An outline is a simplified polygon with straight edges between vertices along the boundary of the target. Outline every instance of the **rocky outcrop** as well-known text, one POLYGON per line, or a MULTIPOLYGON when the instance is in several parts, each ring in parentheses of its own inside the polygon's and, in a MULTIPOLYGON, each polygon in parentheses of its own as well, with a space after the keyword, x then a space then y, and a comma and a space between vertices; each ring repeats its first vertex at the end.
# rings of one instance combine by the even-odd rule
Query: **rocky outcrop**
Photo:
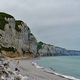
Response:
POLYGON ((55 45, 46 44, 42 42, 39 42, 38 45, 37 49, 38 47, 38 54, 40 54, 40 56, 67 56, 80 55, 80 51, 72 50, 68 50, 64 48, 53 46, 55 45))
POLYGON ((28 53, 29 52, 35 54, 37 53, 37 41, 33 34, 31 33, 30 29, 27 25, 27 23, 26 25, 23 21, 19 20, 14 20, 16 19, 12 16, 8 14, 1 12, 0 15, 0 51, 3 52, 1 51, 6 51, 19 52, 20 54, 24 53, 28 53))

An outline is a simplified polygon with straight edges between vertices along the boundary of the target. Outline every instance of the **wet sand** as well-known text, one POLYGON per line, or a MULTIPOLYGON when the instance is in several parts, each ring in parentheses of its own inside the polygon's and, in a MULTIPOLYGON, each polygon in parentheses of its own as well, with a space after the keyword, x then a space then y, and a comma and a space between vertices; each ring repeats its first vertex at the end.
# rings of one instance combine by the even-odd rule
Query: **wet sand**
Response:
POLYGON ((17 66, 19 68, 20 72, 20 74, 24 76, 28 76, 30 78, 27 80, 70 80, 65 78, 64 77, 58 76, 54 74, 51 74, 45 71, 44 69, 36 68, 36 66, 32 65, 32 61, 34 60, 19 60, 19 61, 18 65, 16 65, 17 61, 18 60, 14 60, 10 61, 10 66, 13 70, 15 69, 13 68, 17 66))

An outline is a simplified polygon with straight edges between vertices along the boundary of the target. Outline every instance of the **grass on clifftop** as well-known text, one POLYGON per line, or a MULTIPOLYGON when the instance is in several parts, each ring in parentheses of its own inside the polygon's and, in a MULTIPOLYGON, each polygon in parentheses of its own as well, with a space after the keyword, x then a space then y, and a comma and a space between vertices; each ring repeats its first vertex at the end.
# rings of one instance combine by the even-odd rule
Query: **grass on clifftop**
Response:
POLYGON ((22 22, 24 21, 19 20, 15 21, 16 26, 15 24, 15 27, 16 31, 21 32, 21 30, 18 26, 18 25, 22 25, 22 22))
POLYGON ((2 12, 0 12, 0 18, 6 18, 4 17, 9 18, 14 18, 14 17, 6 13, 2 12))
POLYGON ((7 18, 12 18, 14 17, 6 13, 2 12, 0 12, 0 29, 3 30, 4 30, 5 24, 9 23, 5 20, 5 16, 7 18))

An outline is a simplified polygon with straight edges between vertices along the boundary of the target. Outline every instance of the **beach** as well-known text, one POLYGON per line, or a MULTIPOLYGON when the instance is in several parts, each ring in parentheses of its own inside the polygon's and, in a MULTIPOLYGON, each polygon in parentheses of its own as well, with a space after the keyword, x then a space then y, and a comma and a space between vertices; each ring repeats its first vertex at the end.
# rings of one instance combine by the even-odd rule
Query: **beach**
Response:
POLYGON ((54 74, 50 73, 43 68, 35 65, 34 63, 33 65, 33 60, 18 60, 18 61, 16 60, 10 60, 10 66, 13 71, 15 66, 16 68, 16 63, 19 61, 19 62, 17 66, 20 71, 20 74, 24 76, 27 76, 29 78, 26 80, 70 80, 68 79, 67 79, 61 76, 58 76, 54 74))

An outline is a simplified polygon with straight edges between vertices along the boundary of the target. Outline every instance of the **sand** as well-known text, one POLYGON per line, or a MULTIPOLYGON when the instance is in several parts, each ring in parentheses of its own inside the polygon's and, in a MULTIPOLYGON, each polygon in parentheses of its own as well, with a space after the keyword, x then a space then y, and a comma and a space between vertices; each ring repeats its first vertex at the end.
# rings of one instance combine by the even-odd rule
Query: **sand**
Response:
POLYGON ((10 62, 10 66, 13 71, 15 67, 18 67, 20 71, 20 74, 24 76, 28 76, 30 78, 27 80, 70 80, 65 78, 64 78, 60 76, 54 75, 56 74, 51 74, 45 71, 45 69, 38 68, 37 69, 35 65, 32 65, 33 60, 19 60, 19 64, 17 60, 11 60, 10 62), (17 65, 16 66, 16 64, 17 64, 17 65))

